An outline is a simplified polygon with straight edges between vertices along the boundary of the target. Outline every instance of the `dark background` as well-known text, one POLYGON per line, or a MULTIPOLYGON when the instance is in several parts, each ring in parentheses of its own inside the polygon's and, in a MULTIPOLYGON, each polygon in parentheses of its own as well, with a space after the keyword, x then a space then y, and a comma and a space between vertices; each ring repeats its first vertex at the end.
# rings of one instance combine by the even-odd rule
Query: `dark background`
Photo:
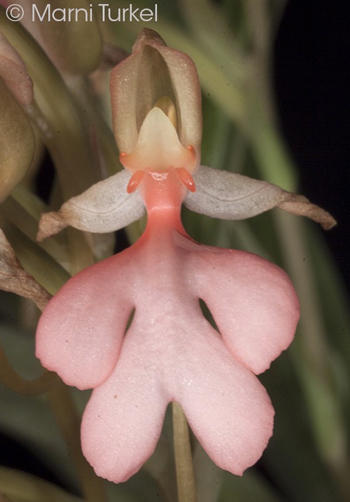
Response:
POLYGON ((317 0, 289 0, 277 36, 275 47, 275 87, 282 129, 291 153, 299 168, 300 176, 300 191, 314 202, 329 211, 338 221, 338 226, 324 235, 335 257, 348 288, 350 291, 350 267, 348 253, 350 226, 349 216, 350 170, 349 147, 350 115, 350 5, 348 1, 317 0))

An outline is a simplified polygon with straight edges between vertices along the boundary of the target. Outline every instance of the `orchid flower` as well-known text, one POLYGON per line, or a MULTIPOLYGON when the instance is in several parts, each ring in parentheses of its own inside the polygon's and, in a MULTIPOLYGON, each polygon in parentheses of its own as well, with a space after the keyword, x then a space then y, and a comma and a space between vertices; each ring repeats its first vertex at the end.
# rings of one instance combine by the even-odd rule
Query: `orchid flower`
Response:
POLYGON ((232 219, 248 218, 276 206, 296 214, 309 216, 328 228, 335 224, 330 215, 305 199, 268 183, 200 165, 201 121, 200 85, 194 64, 187 55, 169 48, 155 32, 145 29, 134 44, 133 54, 113 69, 111 80, 114 131, 124 171, 96 184, 82 194, 67 201, 58 212, 43 214, 39 234, 40 239, 53 235, 68 225, 89 232, 111 232, 137 220, 147 211, 147 227, 140 239, 128 249, 82 271, 67 282, 48 304, 40 320, 37 332, 37 355, 45 367, 58 373, 65 383, 83 389, 94 389, 82 420, 82 449, 97 474, 115 482, 123 482, 137 471, 155 450, 167 406, 171 401, 180 403, 194 434, 213 461, 222 468, 239 475, 260 458, 272 434, 274 411, 267 393, 257 378, 292 341, 299 316, 298 298, 286 273, 273 264, 251 253, 204 246, 192 240, 183 227, 180 215, 182 203, 194 211, 217 218, 232 219), (206 320, 200 307, 199 299, 206 303, 217 325, 217 330, 206 320))

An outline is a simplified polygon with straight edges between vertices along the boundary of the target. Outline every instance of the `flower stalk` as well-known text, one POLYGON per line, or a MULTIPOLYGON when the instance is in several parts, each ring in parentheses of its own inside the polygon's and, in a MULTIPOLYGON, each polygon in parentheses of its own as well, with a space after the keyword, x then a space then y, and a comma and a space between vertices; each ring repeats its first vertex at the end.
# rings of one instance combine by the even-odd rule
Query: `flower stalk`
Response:
POLYGON ((197 502, 195 477, 194 474, 193 461, 191 449, 189 429, 187 421, 181 405, 175 402, 172 405, 173 421, 174 441, 175 459, 178 494, 178 502, 197 502))

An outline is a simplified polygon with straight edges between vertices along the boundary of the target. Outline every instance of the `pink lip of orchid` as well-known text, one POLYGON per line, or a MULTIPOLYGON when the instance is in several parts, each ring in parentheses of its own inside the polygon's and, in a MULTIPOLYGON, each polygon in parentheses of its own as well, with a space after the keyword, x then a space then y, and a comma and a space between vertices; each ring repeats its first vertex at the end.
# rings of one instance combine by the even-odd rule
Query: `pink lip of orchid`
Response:
POLYGON ((68 224, 84 230, 105 232, 117 229, 141 217, 146 206, 148 218, 146 231, 132 247, 77 274, 50 301, 41 318, 37 332, 37 355, 45 367, 58 373, 67 384, 83 389, 94 389, 83 416, 82 443, 84 454, 99 475, 115 482, 124 481, 137 471, 153 452, 160 434, 166 407, 170 401, 180 402, 195 435, 214 462, 224 469, 240 474, 259 459, 272 433, 274 412, 268 395, 255 375, 267 369, 272 361, 291 343, 299 316, 298 299, 287 275, 276 266, 253 254, 204 246, 195 242, 186 234, 180 219, 181 204, 214 217, 238 219, 252 216, 277 205, 295 213, 311 215, 326 226, 332 225, 327 214, 304 199, 267 183, 199 166, 200 132, 200 104, 198 79, 192 62, 187 56, 166 47, 160 37, 146 29, 136 42, 133 55, 116 67, 112 75, 112 98, 114 106, 114 129, 125 171, 95 185, 81 195, 66 202, 59 212, 44 214, 40 229, 41 239, 58 231, 68 224), (205 319, 200 308, 199 298, 207 304, 218 327, 219 333, 205 319), (134 310, 134 318, 126 328, 134 310))

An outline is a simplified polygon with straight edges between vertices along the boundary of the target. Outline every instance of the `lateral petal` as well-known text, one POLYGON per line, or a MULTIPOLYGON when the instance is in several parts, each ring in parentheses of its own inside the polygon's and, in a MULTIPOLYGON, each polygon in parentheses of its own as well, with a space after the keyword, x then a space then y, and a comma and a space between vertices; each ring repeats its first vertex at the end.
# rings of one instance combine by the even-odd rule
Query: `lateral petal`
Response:
POLYGON ((337 224, 332 216, 322 209, 309 202, 305 197, 288 192, 277 186, 260 180, 256 180, 236 173, 218 170, 202 165, 194 176, 194 180, 197 188, 195 192, 189 192, 183 202, 190 210, 216 218, 232 220, 237 220, 249 218, 273 208, 277 206, 291 213, 308 217, 321 224, 326 230, 337 224))
POLYGON ((141 197, 138 191, 128 194, 127 187, 131 174, 124 170, 98 183, 97 183, 77 197, 72 198, 62 205, 61 209, 57 212, 52 212, 43 214, 39 224, 38 240, 42 240, 57 233, 64 228, 69 225, 80 230, 96 233, 107 233, 120 229, 141 218, 145 211, 145 207, 141 197))

